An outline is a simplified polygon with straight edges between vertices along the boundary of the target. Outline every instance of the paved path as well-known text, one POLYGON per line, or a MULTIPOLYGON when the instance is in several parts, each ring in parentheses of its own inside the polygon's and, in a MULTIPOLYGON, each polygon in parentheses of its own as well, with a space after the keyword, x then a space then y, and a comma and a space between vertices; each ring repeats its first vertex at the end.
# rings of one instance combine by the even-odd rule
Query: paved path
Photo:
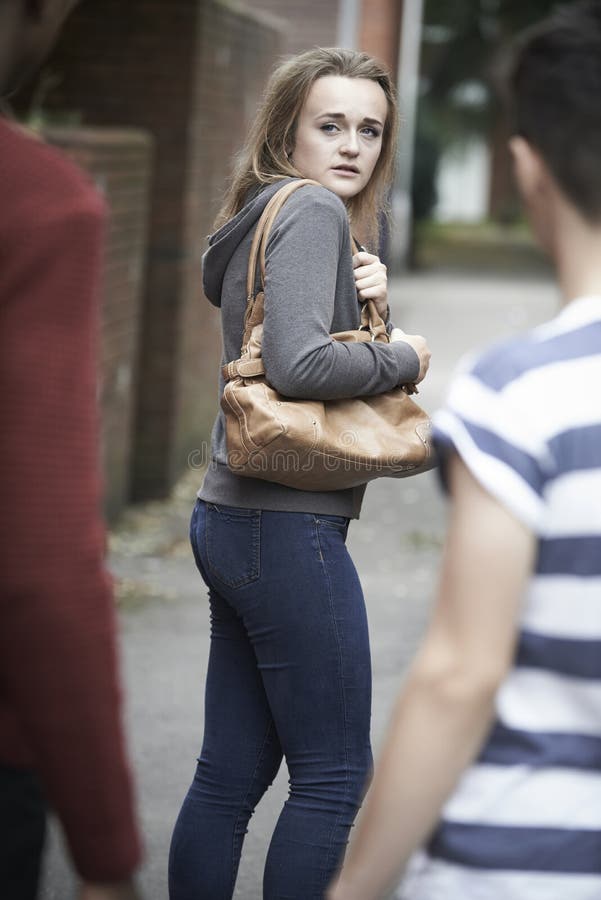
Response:
MULTIPOLYGON (((140 878, 147 900, 166 900, 166 861, 172 825, 194 769, 201 738, 203 680, 208 648, 208 618, 204 591, 187 548, 186 529, 195 480, 192 475, 181 488, 181 496, 167 505, 154 505, 133 516, 133 530, 119 533, 114 539, 111 563, 126 596, 121 617, 126 688, 128 697, 127 718, 148 858, 140 878)), ((362 517, 351 529, 349 544, 364 586, 370 623, 374 673, 373 735, 376 752, 394 696, 425 624, 434 585, 444 529, 444 507, 433 472, 407 481, 382 480, 369 487, 362 517)), ((409 277, 393 284, 393 320, 407 331, 427 335, 433 352, 431 371, 420 395, 423 405, 431 411, 440 403, 450 374, 459 356, 467 349, 527 327, 552 315, 556 300, 554 289, 545 281, 517 279, 496 280, 439 274, 409 277)), ((284 767, 254 816, 246 842, 235 897, 239 900, 261 900, 261 872, 269 836, 288 789, 284 767)), ((42 900, 66 900, 74 890, 57 835, 52 833, 42 900)))

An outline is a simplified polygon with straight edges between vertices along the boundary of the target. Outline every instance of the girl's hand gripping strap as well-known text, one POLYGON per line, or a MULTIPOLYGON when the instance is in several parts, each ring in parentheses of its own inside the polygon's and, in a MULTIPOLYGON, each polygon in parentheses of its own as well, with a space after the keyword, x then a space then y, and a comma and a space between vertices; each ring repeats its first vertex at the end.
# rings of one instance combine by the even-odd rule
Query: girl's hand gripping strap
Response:
MULTIPOLYGON (((294 192, 305 185, 321 186, 319 182, 309 179, 299 179, 283 185, 269 200, 257 224, 250 249, 247 276, 247 304, 244 321, 245 326, 242 344, 242 354, 246 350, 253 328, 263 322, 263 308, 262 295, 260 302, 256 302, 264 291, 265 281, 265 254, 272 226, 283 205, 294 192), (255 294, 257 262, 260 268, 260 291, 255 294)), ((361 327, 370 331, 373 340, 389 340, 385 324, 377 312, 373 300, 362 304, 361 327)), ((357 251, 356 242, 351 238, 353 253, 357 251)))

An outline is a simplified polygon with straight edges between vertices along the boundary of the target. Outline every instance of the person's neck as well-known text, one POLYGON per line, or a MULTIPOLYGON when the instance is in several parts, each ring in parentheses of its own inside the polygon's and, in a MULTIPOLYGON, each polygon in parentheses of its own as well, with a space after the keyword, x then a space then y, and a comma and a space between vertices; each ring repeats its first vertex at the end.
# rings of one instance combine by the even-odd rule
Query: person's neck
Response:
POLYGON ((554 254, 563 306, 580 297, 594 295, 601 296, 601 225, 592 225, 586 221, 572 209, 565 209, 562 213, 554 254))

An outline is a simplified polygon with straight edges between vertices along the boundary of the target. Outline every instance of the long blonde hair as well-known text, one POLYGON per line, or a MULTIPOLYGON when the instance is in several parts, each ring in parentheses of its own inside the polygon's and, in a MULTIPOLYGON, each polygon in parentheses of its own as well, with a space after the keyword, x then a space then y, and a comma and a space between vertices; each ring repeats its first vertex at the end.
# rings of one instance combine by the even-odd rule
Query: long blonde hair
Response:
POLYGON ((294 144, 295 132, 300 112, 314 82, 321 77, 332 75, 373 80, 380 85, 386 97, 388 110, 382 137, 382 149, 370 180, 364 189, 346 203, 351 221, 368 240, 377 240, 380 212, 388 212, 387 197, 394 172, 399 117, 395 90, 389 74, 383 65, 366 53, 340 48, 315 48, 288 59, 275 70, 266 87, 262 102, 244 145, 237 159, 231 183, 214 226, 218 228, 238 212, 245 203, 249 190, 259 185, 270 184, 287 177, 303 177, 287 156, 294 144))

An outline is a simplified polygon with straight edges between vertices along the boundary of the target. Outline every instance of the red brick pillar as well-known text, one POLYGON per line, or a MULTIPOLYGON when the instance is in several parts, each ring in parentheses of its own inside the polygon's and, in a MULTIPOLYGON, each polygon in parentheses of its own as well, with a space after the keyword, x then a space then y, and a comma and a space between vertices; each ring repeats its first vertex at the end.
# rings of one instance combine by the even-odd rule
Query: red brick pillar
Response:
POLYGON ((400 31, 402 15, 403 0, 362 0, 358 41, 359 48, 371 54, 386 64, 392 76, 396 79, 398 64, 400 31))

